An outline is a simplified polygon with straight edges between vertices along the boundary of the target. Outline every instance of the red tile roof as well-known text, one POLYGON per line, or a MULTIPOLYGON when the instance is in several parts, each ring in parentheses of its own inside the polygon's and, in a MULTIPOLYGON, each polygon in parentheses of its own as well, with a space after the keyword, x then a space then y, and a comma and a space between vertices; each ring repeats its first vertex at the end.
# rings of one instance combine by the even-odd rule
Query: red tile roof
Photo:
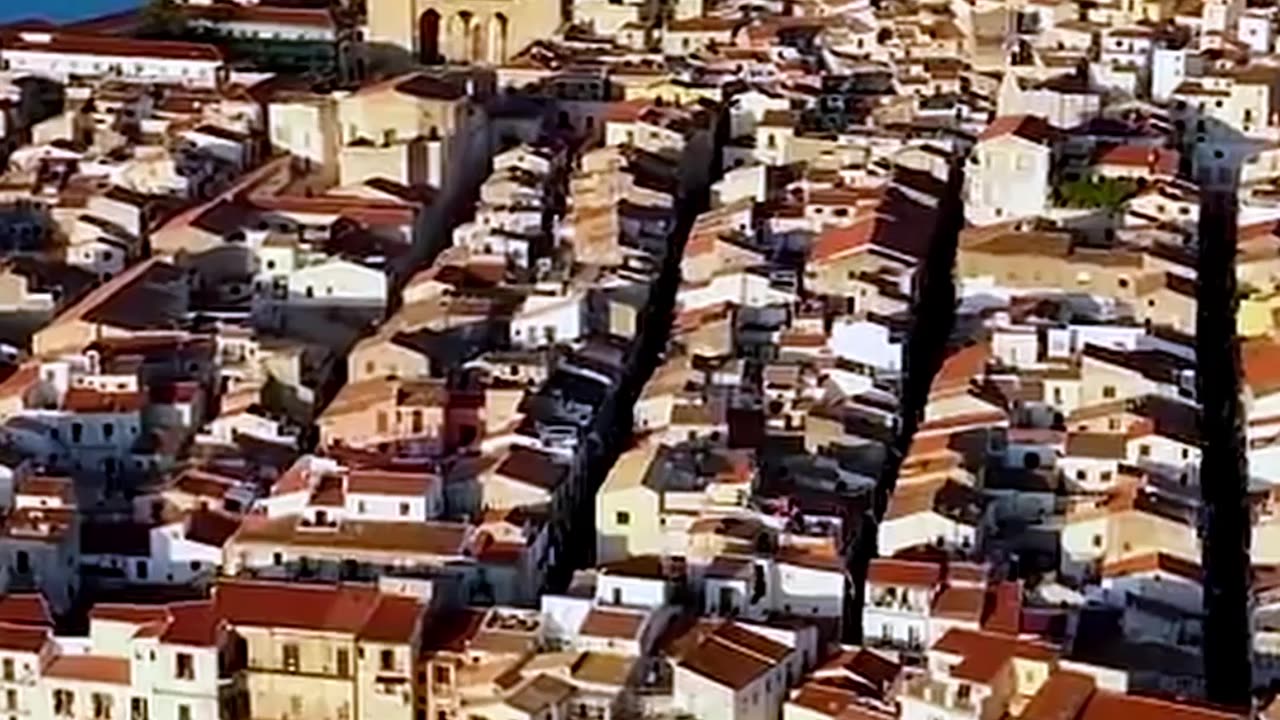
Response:
POLYGON ((230 580, 220 583, 214 592, 219 616, 236 625, 267 627, 285 627, 306 630, 348 633, 377 639, 382 642, 409 642, 416 626, 416 618, 422 606, 414 600, 412 614, 409 605, 398 602, 383 606, 385 599, 395 597, 380 593, 374 586, 340 585, 304 585, 285 583, 230 580), (411 625, 407 622, 411 613, 415 624, 411 625))
POLYGON ((961 629, 948 630, 933 646, 931 650, 962 656, 962 660, 951 670, 952 677, 984 683, 990 682, 1004 665, 1014 657, 1043 662, 1053 661, 1059 655, 1052 647, 1035 642, 1018 640, 1001 634, 961 629))
POLYGON ((322 28, 333 28, 335 23, 327 8, 286 7, 263 5, 243 5, 233 3, 203 6, 194 4, 182 6, 183 11, 189 18, 211 22, 242 22, 315 27, 322 28))
POLYGON ((978 343, 963 348, 947 357, 935 377, 931 386, 931 393, 967 388, 971 382, 985 371, 986 365, 992 354, 990 346, 985 343, 978 343))
POLYGON ((1039 144, 1045 144, 1055 137, 1055 131, 1044 119, 1037 116, 1025 115, 996 117, 979 136, 979 141, 983 141, 1011 135, 1039 144))
POLYGON ((1022 598, 1023 590, 1021 581, 1006 581, 998 584, 991 591, 991 605, 983 626, 984 630, 1012 635, 1018 635, 1021 631, 1022 598))
POLYGON ((1020 720, 1074 720, 1095 692, 1095 682, 1092 677, 1079 673, 1058 670, 1053 672, 1032 698, 1019 716, 1020 720))
POLYGON ((418 497, 425 497, 429 489, 438 480, 434 476, 424 473, 403 472, 386 470, 366 469, 368 470, 352 470, 348 476, 347 485, 347 493, 375 494, 418 497))
POLYGON ((361 639, 375 642, 402 643, 410 641, 414 636, 423 615, 424 606, 418 599, 406 596, 383 595, 370 615, 365 621, 358 635, 361 639))
POLYGON ((119 413, 139 411, 146 406, 147 398, 143 392, 104 392, 91 388, 69 388, 64 396, 63 408, 68 411, 82 413, 119 413))
POLYGON ((1154 698, 1127 695, 1104 691, 1096 691, 1076 720, 1113 720, 1120 718, 1127 720, 1244 720, 1249 714, 1168 701, 1154 698))
POLYGON ((579 633, 588 636, 627 639, 632 639, 637 637, 643 627, 646 616, 638 612, 630 612, 600 609, 596 608, 589 611, 579 633))
POLYGON ((53 33, 7 32, 0 34, 0 46, 6 51, 18 51, 122 57, 142 57, 175 60, 221 62, 223 58, 216 46, 198 43, 144 40, 133 38, 118 38, 109 36, 52 32, 53 33))
POLYGON ((936 563, 910 561, 882 558, 872 559, 865 582, 884 585, 922 587, 934 587, 940 583, 942 576, 942 567, 936 563))
POLYGON ((93 606, 89 614, 91 620, 119 622, 143 625, 158 622, 167 622, 170 617, 169 612, 164 606, 154 605, 121 604, 109 603, 100 603, 93 606))
POLYGON ((823 262, 840 258, 854 253, 870 245, 881 225, 893 221, 879 216, 870 216, 845 227, 831 227, 821 233, 810 248, 809 260, 813 262, 823 262))
POLYGON ((0 650, 19 652, 40 653, 51 640, 51 630, 46 627, 36 627, 7 623, 0 623, 0 650))
POLYGON ((218 644, 224 621, 218 616, 215 603, 211 600, 170 603, 167 607, 170 619, 160 638, 162 643, 201 647, 212 647, 218 644))
POLYGON ((976 623, 981 620, 987 599, 987 593, 985 588, 975 587, 961 587, 951 586, 943 589, 934 599, 932 613, 937 616, 957 620, 968 621, 976 623))
POLYGON ((1267 339, 1251 339, 1241 344, 1241 363, 1245 381, 1255 396, 1268 394, 1280 390, 1280 343, 1267 339))
POLYGON ((0 624, 10 624, 52 628, 54 624, 50 609, 43 595, 39 593, 9 594, 0 599, 0 624))
POLYGON ((462 652, 466 650, 471 640, 479 631, 487 611, 469 608, 456 611, 449 611, 429 614, 422 634, 421 645, 423 652, 435 652, 439 651, 462 652))
POLYGON ((45 669, 44 675, 48 677, 120 685, 131 685, 130 659, 126 657, 122 658, 96 655, 60 655, 52 660, 45 669))

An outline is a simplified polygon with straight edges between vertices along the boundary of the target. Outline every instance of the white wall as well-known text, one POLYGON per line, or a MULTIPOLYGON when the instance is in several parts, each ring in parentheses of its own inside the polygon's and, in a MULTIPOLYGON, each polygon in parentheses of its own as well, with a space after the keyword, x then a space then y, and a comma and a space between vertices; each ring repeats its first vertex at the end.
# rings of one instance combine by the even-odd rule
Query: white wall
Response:
POLYGON ((216 83, 218 70, 222 65, 221 61, 169 59, 135 56, 105 56, 19 49, 0 49, 0 60, 7 61, 10 71, 30 73, 64 81, 71 75, 110 75, 115 79, 130 82, 155 82, 210 87, 216 83))
POLYGON ((901 372, 902 360, 903 347, 900 341, 891 340, 889 326, 877 322, 842 319, 833 325, 828 344, 837 357, 872 367, 883 372, 901 372))

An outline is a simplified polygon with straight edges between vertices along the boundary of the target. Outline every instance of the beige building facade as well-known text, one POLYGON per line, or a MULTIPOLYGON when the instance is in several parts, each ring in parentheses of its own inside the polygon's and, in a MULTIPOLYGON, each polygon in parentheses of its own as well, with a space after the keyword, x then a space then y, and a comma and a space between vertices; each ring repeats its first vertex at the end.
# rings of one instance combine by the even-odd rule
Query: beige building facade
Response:
POLYGON ((462 61, 497 65, 509 59, 536 39, 550 37, 561 24, 562 12, 558 0, 371 0, 368 5, 369 42, 388 44, 410 51, 422 62, 462 61))

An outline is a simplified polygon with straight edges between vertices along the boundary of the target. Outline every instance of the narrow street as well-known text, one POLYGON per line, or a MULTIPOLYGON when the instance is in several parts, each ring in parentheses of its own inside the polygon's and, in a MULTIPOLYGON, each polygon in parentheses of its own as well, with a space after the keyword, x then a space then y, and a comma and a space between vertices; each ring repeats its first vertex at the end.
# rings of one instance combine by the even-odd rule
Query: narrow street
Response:
POLYGON ((1204 190, 1200 220, 1199 285, 1197 300, 1197 375, 1202 413, 1202 442, 1201 477, 1211 481, 1201 482, 1202 504, 1201 536, 1205 579, 1203 652, 1207 698, 1224 706, 1247 706, 1251 699, 1250 562, 1251 518, 1248 497, 1248 477, 1240 388, 1241 367, 1236 333, 1237 289, 1235 262, 1237 251, 1238 201, 1234 192, 1204 190))
MULTIPOLYGON (((632 439, 632 409, 640 393, 662 360, 670 335, 674 318, 676 297, 681 281, 681 261, 690 232, 698 215, 708 208, 710 196, 709 186, 695 189, 684 197, 676 199, 676 223, 669 237, 668 250, 645 312, 636 360, 631 373, 619 387, 612 405, 613 415, 601 426, 608 428, 597 447, 593 446, 586 475, 587 481, 571 514, 575 522, 557 565, 548 572, 547 591, 560 591, 567 587, 575 570, 593 566, 595 547, 595 496, 611 469, 632 439)), ((718 175, 717 171, 709 182, 714 182, 718 175)))

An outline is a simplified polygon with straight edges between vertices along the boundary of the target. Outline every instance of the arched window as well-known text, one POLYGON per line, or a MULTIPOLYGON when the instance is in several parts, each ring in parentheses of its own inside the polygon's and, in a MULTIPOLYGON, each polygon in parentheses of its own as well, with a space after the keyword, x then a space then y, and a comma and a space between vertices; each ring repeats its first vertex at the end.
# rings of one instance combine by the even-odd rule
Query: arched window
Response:
POLYGON ((504 62, 507 58, 508 46, 509 20, 504 14, 500 12, 494 14, 490 26, 489 50, 491 62, 496 64, 504 62))
POLYGON ((440 14, 433 9, 429 9, 420 16, 418 32, 419 36, 420 61, 425 64, 432 64, 438 62, 440 58, 439 46, 440 38, 440 14))

